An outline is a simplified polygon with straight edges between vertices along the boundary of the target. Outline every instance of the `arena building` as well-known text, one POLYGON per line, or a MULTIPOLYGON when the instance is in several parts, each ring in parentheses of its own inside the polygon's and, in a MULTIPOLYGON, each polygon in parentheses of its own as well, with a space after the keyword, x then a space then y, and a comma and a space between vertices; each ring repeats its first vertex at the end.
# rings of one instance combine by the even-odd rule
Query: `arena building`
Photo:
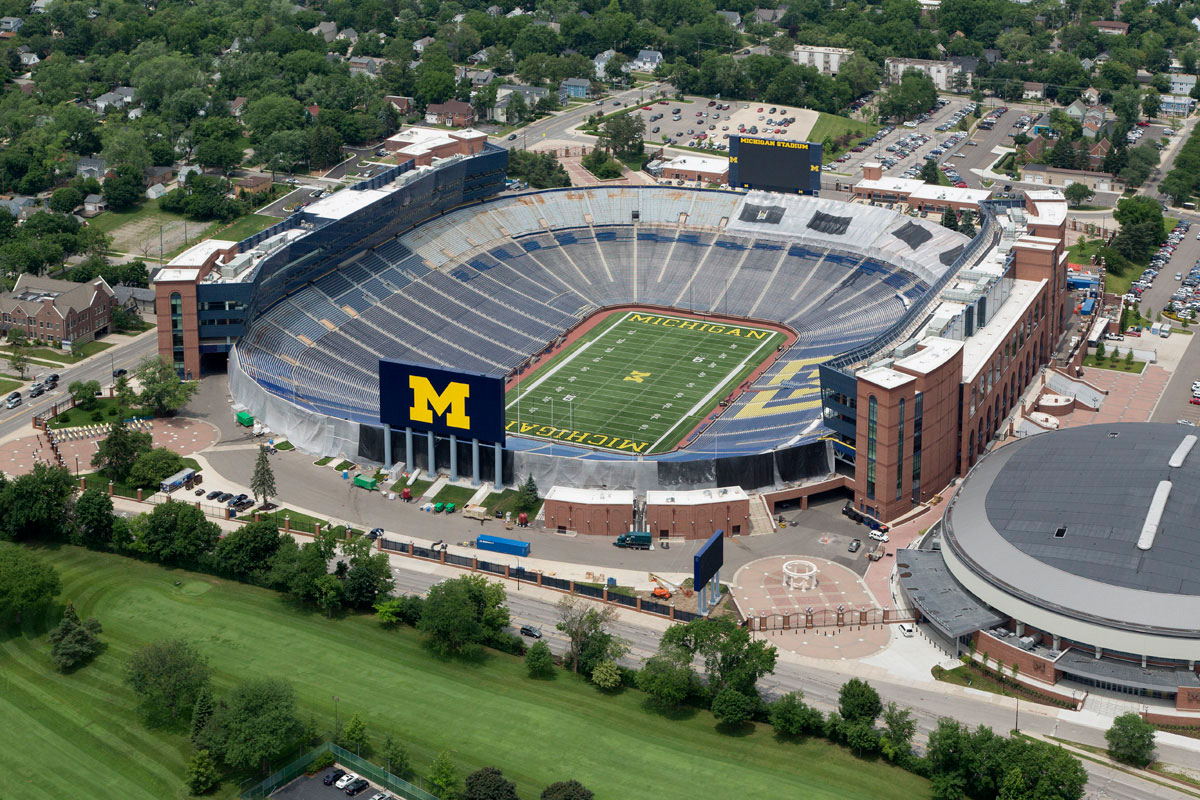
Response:
POLYGON ((1200 457, 1192 429, 1170 424, 1128 423, 1091 425, 1032 436, 1005 444, 979 460, 965 477, 937 530, 939 550, 901 550, 897 557, 901 588, 928 624, 962 649, 973 643, 975 651, 1020 667, 1021 674, 1052 684, 1060 682, 1173 701, 1177 709, 1200 710, 1200 681, 1195 668, 1200 649, 1200 539, 1194 534, 1200 507, 1200 457))

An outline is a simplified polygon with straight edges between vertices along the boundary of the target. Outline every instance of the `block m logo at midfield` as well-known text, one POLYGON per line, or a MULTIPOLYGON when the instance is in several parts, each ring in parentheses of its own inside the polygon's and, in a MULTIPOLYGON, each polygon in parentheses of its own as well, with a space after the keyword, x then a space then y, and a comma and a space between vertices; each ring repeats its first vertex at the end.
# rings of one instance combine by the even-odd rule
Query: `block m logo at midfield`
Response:
POLYGON ((471 420, 466 411, 467 400, 470 396, 470 385, 462 382, 448 382, 440 393, 436 390, 429 378, 410 374, 409 382, 413 400, 409 413, 410 421, 433 425, 435 416, 443 418, 444 424, 449 427, 469 431, 471 420))
POLYGON ((416 432, 430 432, 439 436, 454 436, 489 443, 504 443, 504 379, 500 377, 421 364, 381 359, 379 363, 379 420, 395 429, 410 429, 416 432))

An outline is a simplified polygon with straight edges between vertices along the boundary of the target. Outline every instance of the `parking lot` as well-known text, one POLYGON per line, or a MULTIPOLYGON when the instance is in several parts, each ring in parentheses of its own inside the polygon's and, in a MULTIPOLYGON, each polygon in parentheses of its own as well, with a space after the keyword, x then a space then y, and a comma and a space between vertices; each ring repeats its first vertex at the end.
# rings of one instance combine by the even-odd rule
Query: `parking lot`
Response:
POLYGON ((861 164, 869 162, 881 162, 892 154, 886 149, 905 138, 916 135, 927 138, 910 151, 908 156, 898 161, 897 165, 890 168, 892 172, 901 171, 914 163, 919 168, 924 162, 923 157, 944 138, 943 133, 937 129, 966 107, 970 101, 962 98, 947 98, 939 99, 944 102, 941 106, 930 111, 927 118, 912 121, 912 125, 885 126, 881 131, 882 135, 872 144, 861 151, 845 153, 846 161, 835 161, 828 165, 828 171, 852 175, 855 180, 861 177, 861 164))
MULTIPOLYGON (((323 770, 312 777, 302 776, 271 794, 270 798, 286 798, 286 800, 331 800, 346 796, 345 791, 334 786, 325 786, 323 782, 323 776, 332 770, 323 770)), ((377 797, 382 793, 386 798, 393 798, 391 794, 383 793, 377 786, 371 785, 355 795, 363 800, 371 800, 377 797)))
POLYGON ((645 123, 645 141, 712 149, 718 154, 728 151, 728 138, 738 133, 776 139, 805 140, 819 116, 817 111, 764 104, 719 101, 696 97, 686 102, 662 100, 635 108, 633 113, 641 116, 645 123))

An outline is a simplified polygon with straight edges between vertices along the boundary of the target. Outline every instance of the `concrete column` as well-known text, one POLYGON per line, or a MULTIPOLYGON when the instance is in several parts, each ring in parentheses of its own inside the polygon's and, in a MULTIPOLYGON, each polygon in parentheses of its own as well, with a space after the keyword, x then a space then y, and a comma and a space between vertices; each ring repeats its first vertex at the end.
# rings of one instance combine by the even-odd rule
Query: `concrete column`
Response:
POLYGON ((480 464, 479 441, 477 438, 472 440, 472 486, 479 486, 481 482, 480 473, 480 464))
POLYGON ((1095 653, 1095 659, 1098 660, 1102 657, 1103 653, 1102 648, 1096 646, 1095 653))
POLYGON ((499 492, 502 488, 502 448, 498 442, 494 444, 495 465, 494 489, 499 492))
POLYGON ((1015 628, 1016 626, 1016 635, 1019 637, 1023 637, 1025 634, 1025 624, 1020 621, 1016 621, 1015 628))
POLYGON ((1061 637, 1055 634, 1052 638, 1052 649, 1057 651, 1061 649, 1061 637))
POLYGON ((450 481, 458 481, 457 441, 456 435, 450 434, 450 481))
POLYGON ((415 469, 414 458, 413 433, 411 427, 405 427, 405 443, 406 467, 410 473, 415 469))
POLYGON ((429 466, 429 475, 432 477, 437 475, 435 456, 435 438, 433 432, 431 431, 427 433, 427 442, 429 466))
POLYGON ((394 463, 392 449, 392 430, 390 425, 384 425, 384 467, 390 469, 394 463))
POLYGON ((1146 668, 1147 666, 1147 657, 1144 653, 1141 657, 1141 664, 1142 668, 1146 668))

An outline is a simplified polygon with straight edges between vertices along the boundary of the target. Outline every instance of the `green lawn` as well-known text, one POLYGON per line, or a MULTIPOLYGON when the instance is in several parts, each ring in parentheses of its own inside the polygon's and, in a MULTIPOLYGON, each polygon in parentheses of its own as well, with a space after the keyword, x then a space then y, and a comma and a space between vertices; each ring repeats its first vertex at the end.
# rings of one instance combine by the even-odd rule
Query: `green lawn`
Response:
MULTIPOLYGON (((485 499, 483 504, 489 515, 493 515, 497 510, 503 513, 510 512, 516 517, 516 501, 519 494, 515 489, 505 489, 500 492, 494 492, 485 499)), ((529 515, 532 520, 537 516, 544 501, 540 499, 529 515)))
POLYGON ((213 230, 210 237, 234 241, 240 241, 281 221, 277 218, 258 214, 249 214, 238 219, 226 228, 213 230))
POLYGON ((1083 366, 1140 374, 1144 370, 1145 362, 1141 361, 1135 359, 1131 364, 1126 363, 1124 357, 1119 357, 1115 363, 1106 355, 1103 360, 1098 360, 1095 354, 1086 354, 1083 361, 1083 366))
POLYGON ((433 502, 455 503, 459 511, 462 510, 470 499, 475 493, 477 489, 470 487, 464 487, 446 484, 433 498, 433 502))
POLYGON ((823 143, 826 137, 836 140, 839 137, 848 133, 856 133, 855 139, 837 153, 823 152, 823 161, 828 162, 841 153, 856 145, 863 139, 870 137, 879 129, 877 125, 860 120, 856 120, 837 115, 821 112, 817 121, 805 139, 810 142, 823 143))
POLYGON ((158 199, 148 199, 135 208, 124 211, 107 211, 96 216, 88 221, 88 226, 106 233, 111 233, 116 229, 128 223, 145 218, 160 217, 165 220, 180 221, 186 218, 182 215, 160 210, 158 199))
POLYGON ((410 493, 413 500, 420 498, 425 491, 432 485, 433 481, 420 479, 414 481, 410 487, 407 483, 407 478, 402 478, 392 484, 389 491, 399 494, 406 488, 410 488, 410 493))
POLYGON ((6 395, 17 389, 23 385, 22 382, 5 378, 0 378, 0 394, 6 395))
POLYGON ((724 396, 783 342, 783 334, 759 327, 708 320, 696 320, 648 312, 613 312, 591 331, 507 394, 507 431, 537 438, 570 442, 618 452, 648 454, 669 451, 717 406, 724 396))
POLYGON ((56 429, 101 424, 107 425, 119 420, 152 415, 148 409, 130 407, 119 404, 115 398, 99 397, 95 409, 86 411, 78 407, 61 413, 49 421, 48 426, 52 429, 56 429), (98 411, 102 418, 98 421, 92 419, 93 414, 98 411), (109 414, 113 407, 117 410, 115 414, 109 414))
MULTIPOLYGON (((418 771, 425 772, 437 751, 453 750, 461 776, 484 765, 499 765, 525 798, 534 797, 551 781, 575 778, 592 789, 599 800, 615 800, 642 796, 681 797, 699 785, 713 797, 803 798, 807 800, 908 800, 928 796, 927 781, 882 763, 861 760, 822 740, 782 744, 761 724, 737 736, 719 734, 710 713, 699 711, 667 716, 645 710, 641 693, 628 690, 610 696, 561 672, 553 681, 530 680, 520 659, 491 652, 479 662, 445 661, 432 656, 414 630, 386 631, 368 616, 328 620, 318 611, 296 609, 273 592, 206 576, 67 546, 41 553, 61 571, 63 600, 72 599, 81 616, 100 619, 107 648, 94 663, 67 677, 51 669, 45 632, 60 614, 28 615, 20 628, 0 635, 0 714, 0 769, 26 787, 36 774, 37 791, 48 796, 119 797, 134 800, 180 798, 189 749, 185 734, 147 728, 134 714, 134 698, 122 682, 122 666, 135 649, 157 639, 182 636, 207 655, 218 692, 250 677, 280 676, 296 688, 302 719, 313 714, 320 730, 332 729, 336 694, 341 720, 360 713, 376 743, 389 731, 405 744, 418 771)), ((234 798, 240 775, 223 784, 216 797, 234 798)))
MULTIPOLYGON (((48 347, 22 347, 22 353, 32 359, 40 359, 61 364, 74 364, 90 356, 103 351, 113 346, 112 343, 93 340, 78 346, 79 356, 73 356, 70 352, 48 347)), ((5 357, 12 352, 12 348, 6 345, 0 348, 0 357, 5 357)))

